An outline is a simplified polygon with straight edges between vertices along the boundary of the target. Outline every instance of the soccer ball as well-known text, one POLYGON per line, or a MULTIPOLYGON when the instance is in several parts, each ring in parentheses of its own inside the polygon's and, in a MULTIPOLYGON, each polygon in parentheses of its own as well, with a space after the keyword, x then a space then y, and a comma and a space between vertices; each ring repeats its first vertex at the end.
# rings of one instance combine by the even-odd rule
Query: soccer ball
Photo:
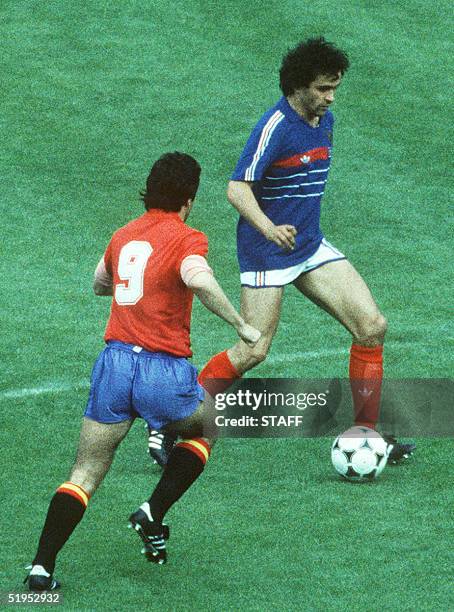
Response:
POLYGON ((386 465, 390 449, 388 445, 378 432, 364 426, 354 426, 337 437, 332 446, 331 453, 332 464, 337 472, 346 479, 352 481, 363 481, 376 479, 381 473, 386 465))

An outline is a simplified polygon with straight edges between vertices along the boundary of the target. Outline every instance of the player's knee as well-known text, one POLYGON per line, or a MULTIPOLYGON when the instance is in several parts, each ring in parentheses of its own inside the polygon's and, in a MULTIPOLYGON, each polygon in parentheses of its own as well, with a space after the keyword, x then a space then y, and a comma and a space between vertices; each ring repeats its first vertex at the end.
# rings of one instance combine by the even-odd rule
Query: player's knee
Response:
POLYGON ((387 320, 381 313, 377 313, 376 315, 369 317, 363 321, 360 329, 355 339, 358 343, 368 346, 375 346, 383 343, 387 328, 387 320))
POLYGON ((83 467, 75 467, 71 473, 69 478, 70 482, 81 487, 85 491, 91 496, 95 491, 97 487, 99 480, 92 471, 83 467))
POLYGON ((265 360, 268 354, 269 348, 269 343, 259 343, 254 347, 250 348, 249 355, 248 355, 251 366, 249 367, 253 367, 259 364, 265 360))
POLYGON ((232 363, 234 363, 237 370, 242 374, 254 367, 265 360, 267 356, 271 342, 272 341, 263 336, 254 347, 247 346, 244 342, 240 342, 231 349, 230 350, 230 356, 232 363))
POLYGON ((374 321, 373 328, 373 336, 380 344, 383 343, 387 330, 387 321, 385 317, 381 313, 380 312, 374 321))
POLYGON ((75 484, 83 488, 88 494, 92 495, 96 490, 104 478, 110 467, 111 463, 111 458, 105 458, 105 460, 76 462, 70 474, 70 481, 75 484))

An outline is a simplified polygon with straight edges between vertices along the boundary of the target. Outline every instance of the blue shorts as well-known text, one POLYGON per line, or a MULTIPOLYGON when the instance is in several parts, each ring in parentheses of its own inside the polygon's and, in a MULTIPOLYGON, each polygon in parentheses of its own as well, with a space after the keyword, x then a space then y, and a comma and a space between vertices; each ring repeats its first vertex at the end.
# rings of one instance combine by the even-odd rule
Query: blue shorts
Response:
POLYGON ((117 423, 140 416, 154 429, 160 429, 170 423, 190 416, 204 398, 204 390, 197 381, 197 369, 185 358, 173 356, 167 353, 146 351, 140 347, 116 341, 109 341, 106 347, 100 354, 93 367, 89 397, 84 416, 101 423, 117 423))

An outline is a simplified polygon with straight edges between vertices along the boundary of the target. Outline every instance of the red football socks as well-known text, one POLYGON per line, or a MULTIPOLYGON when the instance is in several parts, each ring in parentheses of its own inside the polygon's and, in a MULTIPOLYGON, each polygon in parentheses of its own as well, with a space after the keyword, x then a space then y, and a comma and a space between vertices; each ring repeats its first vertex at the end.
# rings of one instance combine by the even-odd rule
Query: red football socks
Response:
POLYGON ((198 379, 200 384, 213 396, 217 393, 225 391, 236 379, 241 378, 241 374, 236 369, 231 362, 226 351, 224 351, 211 358, 199 374, 198 379))
POLYGON ((355 422, 356 425, 363 425, 375 429, 379 417, 380 407, 381 388, 383 376, 383 346, 367 347, 355 344, 352 344, 350 355, 350 363, 349 370, 350 382, 353 399, 355 422))

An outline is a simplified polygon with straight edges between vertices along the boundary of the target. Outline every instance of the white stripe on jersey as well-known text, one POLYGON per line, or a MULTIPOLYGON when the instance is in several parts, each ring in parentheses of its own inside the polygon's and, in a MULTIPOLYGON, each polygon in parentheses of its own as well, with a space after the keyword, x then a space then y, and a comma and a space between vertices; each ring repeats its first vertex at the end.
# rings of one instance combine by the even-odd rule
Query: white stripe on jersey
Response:
POLYGON ((254 153, 252 164, 246 169, 245 176, 245 180, 250 181, 254 181, 254 175, 256 167, 265 150, 269 143, 272 134, 277 125, 284 119, 284 115, 281 111, 277 110, 270 118, 263 128, 255 154, 254 153))
POLYGON ((325 192, 322 192, 318 193, 314 193, 302 195, 295 194, 295 195, 288 194, 284 194, 280 196, 272 197, 263 197, 260 199, 265 200, 273 200, 285 198, 305 198, 318 196, 322 196, 325 192))
POLYGON ((284 180, 295 177, 300 176, 307 176, 307 173, 298 173, 296 174, 283 176, 279 177, 265 176, 264 178, 267 180, 284 180))
POLYGON ((310 173, 317 173, 328 172, 329 168, 325 169, 321 169, 307 171, 310 173))
POLYGON ((263 187, 263 189, 271 190, 286 189, 303 187, 304 186, 325 184, 326 180, 322 181, 317 181, 306 183, 297 184, 291 185, 285 185, 273 187, 263 187))

